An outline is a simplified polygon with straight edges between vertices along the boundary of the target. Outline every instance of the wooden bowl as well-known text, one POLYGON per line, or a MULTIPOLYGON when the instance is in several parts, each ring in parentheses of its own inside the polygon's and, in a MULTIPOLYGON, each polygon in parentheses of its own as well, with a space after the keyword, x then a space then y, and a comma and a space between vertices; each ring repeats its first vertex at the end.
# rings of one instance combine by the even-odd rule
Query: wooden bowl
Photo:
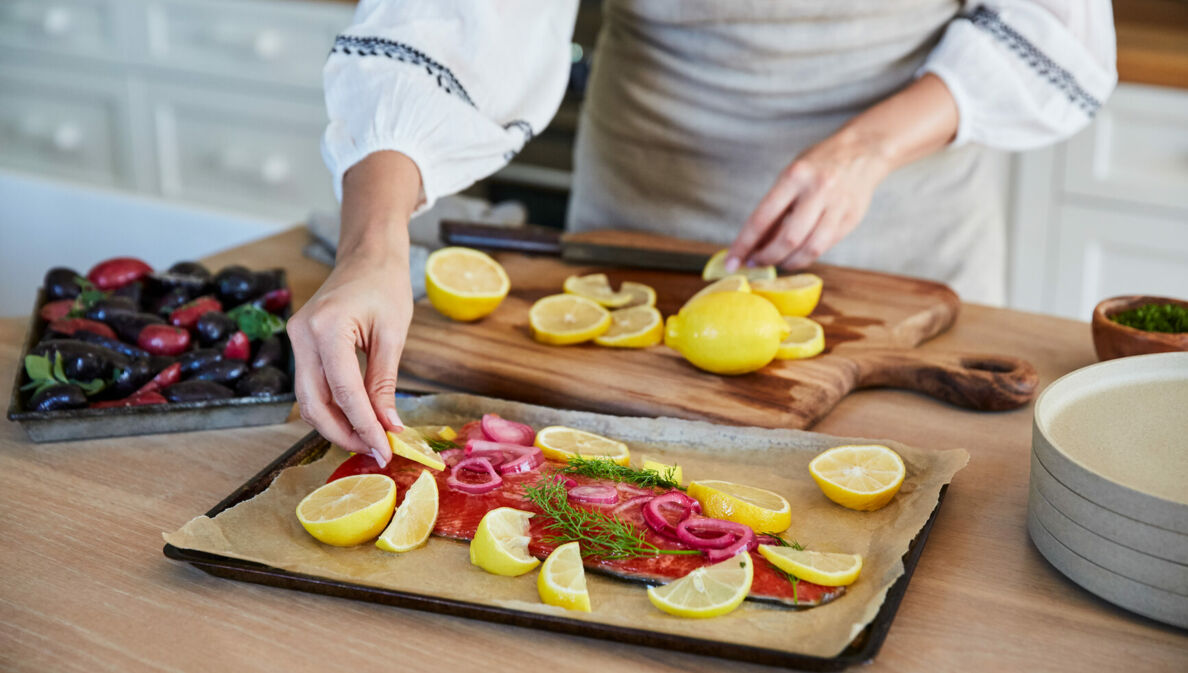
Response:
POLYGON ((1092 330, 1095 347, 1099 360, 1107 360, 1129 356, 1163 352, 1188 351, 1188 333, 1165 333, 1144 331, 1114 322, 1110 317, 1124 311, 1147 304, 1173 304, 1188 308, 1188 301, 1163 297, 1132 295, 1108 298, 1095 306, 1092 318, 1092 330))

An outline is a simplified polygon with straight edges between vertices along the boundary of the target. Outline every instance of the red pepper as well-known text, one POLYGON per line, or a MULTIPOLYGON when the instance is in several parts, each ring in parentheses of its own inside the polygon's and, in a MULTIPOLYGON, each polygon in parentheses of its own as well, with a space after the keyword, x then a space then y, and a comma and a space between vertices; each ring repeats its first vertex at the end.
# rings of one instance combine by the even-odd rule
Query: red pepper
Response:
POLYGON ((88 280, 100 290, 111 290, 119 288, 134 282, 153 272, 153 268, 140 259, 129 257, 119 257, 106 260, 94 266, 87 274, 88 280))
POLYGON ((248 360, 250 356, 250 342, 246 334, 242 331, 236 331, 228 340, 224 348, 223 354, 226 359, 248 360))
POLYGON ((92 320, 81 318, 61 318, 50 323, 49 328, 52 331, 61 334, 72 336, 78 331, 84 331, 111 339, 118 340, 116 333, 109 327, 102 323, 92 320))
POLYGON ((207 312, 221 312, 223 308, 220 302, 212 296, 204 296, 193 300, 172 311, 169 317, 169 322, 175 326, 187 329, 193 329, 198 319, 207 312))
POLYGON ((181 363, 174 363, 162 370, 151 380, 135 392, 132 397, 151 392, 155 392, 161 389, 177 383, 181 377, 181 363))
POLYGON ((143 392, 139 391, 128 397, 122 399, 90 403, 89 408, 109 408, 163 404, 168 403, 168 400, 160 393, 154 390, 143 392))
POLYGON ((280 312, 290 304, 291 300, 291 291, 287 288, 279 288, 265 293, 262 298, 262 307, 269 312, 276 314, 280 312))
POLYGON ((143 328, 137 338, 137 345, 143 349, 154 355, 165 355, 170 356, 177 355, 183 352, 189 347, 191 339, 189 332, 183 329, 167 325, 155 324, 149 324, 143 328))
POLYGON ((63 319, 73 310, 75 303, 75 299, 62 299, 46 303, 41 308, 39 313, 42 318, 48 322, 52 322, 63 319))

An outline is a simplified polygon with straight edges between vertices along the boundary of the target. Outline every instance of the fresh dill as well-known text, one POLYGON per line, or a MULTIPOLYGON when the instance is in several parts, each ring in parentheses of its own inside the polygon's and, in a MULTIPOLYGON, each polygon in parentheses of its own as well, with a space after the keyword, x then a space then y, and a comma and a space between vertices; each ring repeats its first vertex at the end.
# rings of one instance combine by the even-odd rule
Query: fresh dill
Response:
POLYGON ((637 469, 617 464, 607 458, 591 458, 580 456, 573 456, 568 459, 566 467, 560 469, 560 473, 580 475, 598 479, 630 483, 646 488, 663 488, 684 490, 676 479, 676 467, 670 467, 662 474, 654 469, 637 469))
POLYGON ((582 555, 610 559, 619 559, 654 556, 660 554, 701 554, 697 549, 678 550, 662 549, 646 541, 641 531, 631 523, 603 512, 578 508, 569 503, 567 490, 562 480, 550 477, 545 477, 525 487, 525 496, 540 509, 548 520, 547 527, 555 531, 555 535, 545 538, 545 542, 558 545, 578 540, 582 555))
MULTIPOLYGON (((790 542, 781 537, 776 533, 770 532, 760 533, 760 535, 774 540, 774 546, 790 547, 799 551, 803 551, 804 547, 794 540, 790 542)), ((769 566, 777 573, 783 576, 793 584, 793 603, 798 605, 798 590, 799 578, 792 574, 779 568, 769 562, 769 566)))
POLYGON ((448 450, 461 448, 456 444, 446 440, 431 438, 424 438, 429 447, 436 452, 440 452, 448 450))

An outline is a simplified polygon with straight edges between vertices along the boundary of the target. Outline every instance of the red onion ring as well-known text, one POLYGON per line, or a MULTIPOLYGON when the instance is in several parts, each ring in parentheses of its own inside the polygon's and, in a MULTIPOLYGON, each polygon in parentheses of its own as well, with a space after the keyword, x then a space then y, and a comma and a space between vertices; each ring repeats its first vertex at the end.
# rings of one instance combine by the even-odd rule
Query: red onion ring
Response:
POLYGON ((454 449, 448 449, 439 453, 439 455, 446 464, 452 466, 455 464, 465 456, 464 449, 456 448, 454 449))
POLYGON ((609 485, 588 485, 584 486, 576 486, 568 490, 568 495, 569 499, 575 502, 586 504, 614 504, 618 502, 619 496, 617 489, 609 485))
POLYGON ((711 562, 719 562, 731 558, 741 552, 748 551, 752 543, 757 538, 754 532, 750 527, 742 526, 745 530, 736 541, 726 547, 719 549, 711 549, 705 550, 707 560, 711 562))
POLYGON ((701 517, 690 517, 676 525, 675 532, 679 541, 691 547, 702 550, 721 549, 729 546, 739 538, 745 536, 750 529, 744 525, 724 520, 701 517), (703 537, 698 533, 713 532, 722 534, 712 537, 703 537))
POLYGON ((643 507, 644 522, 657 533, 664 537, 675 540, 677 539, 674 525, 660 512, 660 507, 667 504, 674 504, 682 508, 682 512, 676 523, 684 522, 692 513, 692 507, 688 502, 693 500, 679 491, 672 491, 655 497, 643 507))
POLYGON ((471 421, 463 425, 459 430, 456 440, 461 443, 465 443, 472 439, 476 439, 485 440, 486 438, 481 429, 481 421, 471 421))
POLYGON ((641 506, 656 496, 652 495, 642 495, 631 498, 620 503, 613 508, 610 513, 613 516, 620 516, 628 509, 639 504, 641 506))
POLYGON ((502 483, 503 479, 495 470, 488 459, 484 457, 472 457, 461 461, 455 465, 450 475, 447 479, 447 485, 454 489, 468 494, 479 495, 490 492, 498 488, 502 483), (477 471, 486 472, 489 478, 485 481, 476 483, 462 481, 459 477, 461 471, 477 471))
POLYGON ((530 426, 501 418, 496 414, 484 414, 480 422, 482 432, 490 441, 515 444, 523 446, 531 446, 535 439, 535 432, 530 426))

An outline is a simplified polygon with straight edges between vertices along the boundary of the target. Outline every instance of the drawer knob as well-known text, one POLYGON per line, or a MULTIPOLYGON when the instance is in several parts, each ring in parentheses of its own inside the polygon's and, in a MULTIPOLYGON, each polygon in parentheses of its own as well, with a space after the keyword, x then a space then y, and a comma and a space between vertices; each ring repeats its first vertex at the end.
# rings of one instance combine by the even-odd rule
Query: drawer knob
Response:
POLYGON ((59 125, 54 130, 51 136, 51 142, 54 148, 61 152, 68 153, 74 152, 82 146, 83 136, 81 129, 74 123, 67 122, 59 125))

